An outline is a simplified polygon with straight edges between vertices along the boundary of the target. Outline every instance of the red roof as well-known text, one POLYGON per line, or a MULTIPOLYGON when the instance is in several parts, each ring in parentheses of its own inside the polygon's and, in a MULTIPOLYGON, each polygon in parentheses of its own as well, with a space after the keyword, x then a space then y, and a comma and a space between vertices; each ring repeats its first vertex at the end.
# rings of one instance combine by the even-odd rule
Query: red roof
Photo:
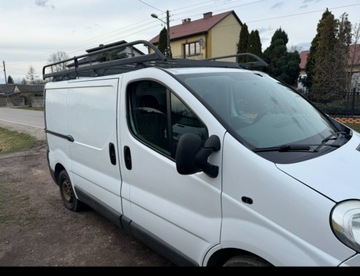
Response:
MULTIPOLYGON (((351 46, 350 44, 348 65, 354 65, 359 66, 360 64, 360 44, 354 44, 352 45, 351 46)), ((308 50, 300 52, 300 57, 301 61, 300 64, 300 68, 301 70, 305 70, 306 65, 308 56, 310 52, 310 50, 308 50)))
POLYGON ((301 59, 300 65, 300 69, 305 70, 306 65, 308 56, 310 52, 311 51, 308 50, 300 52, 300 61, 301 59))
MULTIPOLYGON (((188 19, 184 19, 182 24, 177 25, 173 26, 170 26, 170 40, 176 40, 176 39, 194 35, 208 32, 208 31, 225 18, 232 13, 242 26, 241 22, 237 16, 234 11, 229 11, 220 14, 214 15, 210 12, 202 14, 204 18, 193 21, 189 18, 188 19)), ((159 39, 159 35, 156 36, 149 41, 154 44, 158 43, 159 39)))

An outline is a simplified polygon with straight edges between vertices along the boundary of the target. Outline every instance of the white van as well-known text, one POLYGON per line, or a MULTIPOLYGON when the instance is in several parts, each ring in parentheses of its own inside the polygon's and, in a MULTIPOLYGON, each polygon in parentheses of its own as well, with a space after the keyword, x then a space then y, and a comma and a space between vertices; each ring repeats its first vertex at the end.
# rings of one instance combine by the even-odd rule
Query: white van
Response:
POLYGON ((46 72, 60 63, 46 65, 43 69, 44 79, 52 79, 45 85, 45 129, 48 148, 47 157, 51 174, 60 191, 65 207, 72 211, 80 211, 83 204, 88 205, 177 265, 182 266, 360 266, 360 178, 356 171, 360 168, 360 135, 320 111, 296 92, 262 72, 245 69, 235 62, 213 61, 167 60, 156 47, 144 40, 121 45, 128 48, 141 43, 153 49, 153 54, 84 65, 86 55, 63 61, 67 70, 46 72))

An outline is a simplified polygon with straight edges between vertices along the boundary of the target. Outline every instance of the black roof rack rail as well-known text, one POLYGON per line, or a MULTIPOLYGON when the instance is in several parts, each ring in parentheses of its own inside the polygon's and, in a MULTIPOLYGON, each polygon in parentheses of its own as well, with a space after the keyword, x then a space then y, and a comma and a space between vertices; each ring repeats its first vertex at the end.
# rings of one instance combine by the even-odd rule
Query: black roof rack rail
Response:
POLYGON ((148 41, 142 40, 125 43, 111 47, 107 47, 97 51, 93 51, 86 54, 43 66, 43 79, 52 78, 53 81, 73 79, 80 77, 92 77, 110 75, 122 73, 146 67, 154 66, 166 68, 185 67, 216 67, 239 68, 250 68, 254 66, 267 66, 266 62, 255 55, 248 53, 239 54, 208 59, 201 60, 185 59, 167 59, 158 48, 148 41), (115 59, 102 61, 98 57, 105 54, 116 51, 118 52, 129 47, 131 48, 140 44, 149 47, 154 53, 115 59), (252 56, 257 61, 248 63, 241 64, 231 61, 218 61, 218 59, 224 59, 239 56, 252 56))
POLYGON ((238 54, 230 55, 217 57, 206 59, 207 60, 211 60, 215 61, 218 59, 223 59, 237 57, 244 57, 246 56, 251 58, 255 60, 256 61, 244 62, 239 62, 239 65, 243 68, 249 69, 257 67, 261 67, 266 68, 268 67, 268 63, 267 63, 262 59, 256 55, 251 53, 240 53, 238 54))
POLYGON ((144 40, 140 40, 118 45, 89 53, 46 65, 43 68, 43 79, 52 78, 54 80, 73 79, 77 77, 107 75, 119 73, 133 70, 147 62, 162 61, 166 60, 166 58, 159 49, 149 42, 144 40), (92 60, 95 57, 115 50, 120 51, 130 47, 130 48, 142 44, 147 46, 155 52, 150 54, 118 59, 101 62, 96 59, 92 60))

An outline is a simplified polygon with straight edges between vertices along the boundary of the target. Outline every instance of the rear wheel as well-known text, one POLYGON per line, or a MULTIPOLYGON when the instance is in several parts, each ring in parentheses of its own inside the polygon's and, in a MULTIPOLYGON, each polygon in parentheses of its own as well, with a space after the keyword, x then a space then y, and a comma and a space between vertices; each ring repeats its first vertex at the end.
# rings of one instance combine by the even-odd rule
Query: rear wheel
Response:
POLYGON ((231 258, 226 262, 225 261, 224 267, 258 267, 271 266, 271 264, 255 256, 249 255, 239 255, 231 258))
POLYGON ((62 199, 65 207, 66 208, 70 210, 75 212, 80 210, 82 205, 82 202, 81 202, 77 199, 75 194, 69 177, 66 171, 64 170, 60 172, 58 182, 62 199))

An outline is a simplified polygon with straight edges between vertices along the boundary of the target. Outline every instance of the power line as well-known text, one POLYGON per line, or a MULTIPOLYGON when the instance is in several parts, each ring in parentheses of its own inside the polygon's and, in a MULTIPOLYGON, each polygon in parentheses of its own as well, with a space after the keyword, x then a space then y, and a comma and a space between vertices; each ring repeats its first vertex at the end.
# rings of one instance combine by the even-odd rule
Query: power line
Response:
POLYGON ((151 5, 140 0, 137 0, 140 2, 148 6, 157 10, 161 12, 165 12, 153 6, 151 6, 151 5))
MULTIPOLYGON (((250 23, 256 22, 260 22, 265 21, 278 19, 290 17, 301 15, 316 13, 320 12, 324 12, 324 10, 315 10, 313 11, 306 12, 300 13, 292 14, 281 16, 269 18, 257 20, 247 21, 250 23)), ((350 7, 352 6, 356 6, 360 5, 360 4, 351 4, 353 5, 348 5, 339 7, 329 8, 329 10, 333 10, 350 7)))
MULTIPOLYGON (((68 48, 62 49, 69 54, 78 52, 88 47, 93 47, 95 43, 100 44, 106 44, 118 39, 119 33, 124 37, 129 36, 146 31, 155 27, 157 23, 150 18, 150 12, 149 15, 149 19, 141 20, 110 32, 102 35, 94 37, 73 45, 68 48)), ((213 0, 211 1, 204 1, 171 10, 170 11, 175 14, 171 16, 171 21, 181 20, 184 14, 188 17, 192 17, 201 16, 202 13, 198 10, 210 9, 214 12, 219 12, 227 10, 260 3, 267 0, 261 0, 244 3, 244 0, 228 1, 218 1, 215 4, 213 0), (191 15, 187 14, 189 10, 194 10, 196 6, 198 12, 191 15), (222 7, 219 9, 213 9, 220 6, 222 7)), ((280 16, 269 18, 259 19, 248 21, 247 23, 261 22, 270 20, 274 20, 289 17, 303 15, 319 12, 322 10, 312 11, 280 16)), ((8 62, 8 68, 14 68, 14 70, 22 70, 17 68, 26 62, 8 62)), ((328 10, 335 10, 337 9, 351 7, 360 5, 360 4, 353 4, 330 8, 328 10)), ((163 12, 163 11, 141 0, 137 0, 141 3, 159 11, 163 12)), ((28 60, 30 61, 27 63, 42 62, 47 61, 43 59, 28 60)))

